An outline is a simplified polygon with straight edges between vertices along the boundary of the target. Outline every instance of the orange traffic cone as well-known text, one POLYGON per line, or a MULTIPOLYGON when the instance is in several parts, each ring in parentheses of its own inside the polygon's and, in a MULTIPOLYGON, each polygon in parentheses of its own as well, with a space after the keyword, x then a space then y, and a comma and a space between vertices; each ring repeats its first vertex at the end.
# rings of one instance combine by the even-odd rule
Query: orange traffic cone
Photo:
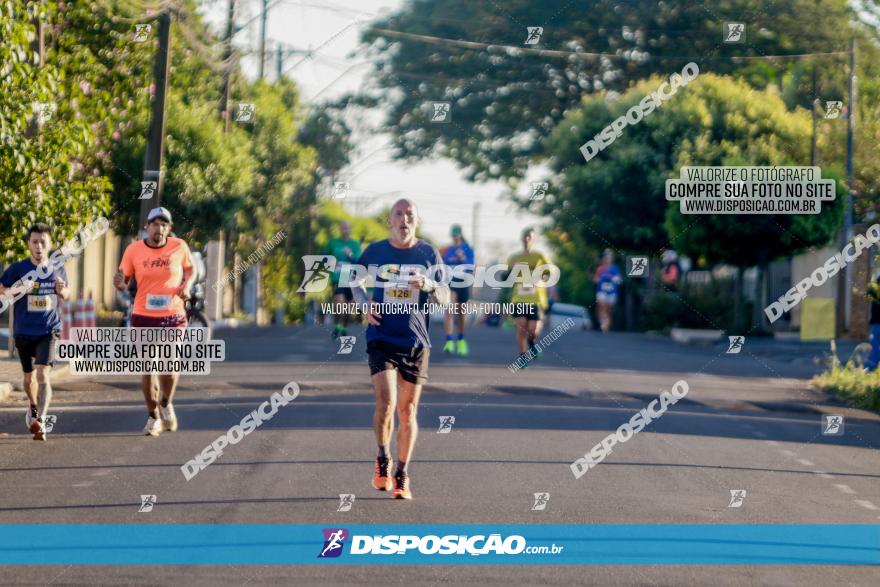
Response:
POLYGON ((86 327, 96 327, 96 313, 95 304, 93 300, 91 290, 88 295, 88 299, 84 302, 84 321, 86 327))
POLYGON ((62 324, 61 339, 64 340, 70 340, 70 331, 72 320, 71 303, 67 300, 63 300, 61 303, 61 320, 62 324))
POLYGON ((80 290, 76 299, 73 303, 73 328, 82 328, 86 326, 84 319, 85 317, 85 303, 82 290, 80 290))

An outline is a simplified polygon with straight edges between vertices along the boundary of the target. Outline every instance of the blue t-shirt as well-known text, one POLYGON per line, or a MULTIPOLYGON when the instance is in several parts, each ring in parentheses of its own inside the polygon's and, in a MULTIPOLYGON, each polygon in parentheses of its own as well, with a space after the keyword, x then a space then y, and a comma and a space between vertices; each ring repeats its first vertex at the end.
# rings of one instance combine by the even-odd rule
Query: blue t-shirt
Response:
POLYGON ((461 245, 451 244, 443 250, 442 258, 444 263, 450 266, 453 266, 463 264, 474 264, 475 255, 472 249, 466 241, 462 241, 461 245))
POLYGON ((616 266, 612 265, 601 271, 597 284, 597 292, 602 292, 606 294, 614 295, 618 294, 619 287, 622 280, 620 271, 616 266))
MULTIPOLYGON (((442 261, 438 252, 435 248, 420 239, 413 248, 399 249, 392 246, 387 239, 372 244, 366 248, 357 263, 366 267, 377 266, 376 285, 373 290, 373 302, 390 306, 402 306, 395 312, 383 312, 380 306, 381 324, 377 326, 370 325, 367 329, 367 342, 382 341, 392 345, 411 348, 419 346, 430 348, 429 331, 429 319, 423 310, 428 301, 429 295, 408 285, 406 280, 419 266, 423 270, 433 266, 442 266, 442 261), (380 284, 390 284, 384 287, 380 284)), ((434 279, 438 277, 427 274, 434 279)))
POLYGON ((62 267, 47 277, 41 278, 36 265, 28 258, 12 265, 5 270, 0 280, 0 284, 8 288, 12 286, 31 271, 35 271, 35 278, 32 289, 17 299, 14 305, 14 335, 43 336, 61 328, 61 318, 58 309, 58 297, 55 291, 56 276, 68 282, 66 270, 62 267))

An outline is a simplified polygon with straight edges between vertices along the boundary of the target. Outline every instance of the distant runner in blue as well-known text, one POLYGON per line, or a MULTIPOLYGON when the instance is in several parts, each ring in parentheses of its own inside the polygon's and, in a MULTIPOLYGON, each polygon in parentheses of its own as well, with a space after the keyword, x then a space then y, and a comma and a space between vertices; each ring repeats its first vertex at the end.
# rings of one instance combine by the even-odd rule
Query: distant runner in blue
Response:
POLYGON ((23 373, 23 388, 29 400, 30 405, 25 417, 26 425, 36 440, 46 441, 45 419, 52 397, 50 372, 54 363, 55 341, 59 338, 62 325, 59 310, 59 301, 68 299, 67 275, 62 265, 56 268, 49 255, 52 246, 51 229, 47 224, 36 223, 29 230, 26 240, 31 256, 8 267, 0 277, 0 296, 21 296, 15 302, 13 308, 14 323, 13 334, 23 373), (37 385, 35 390, 32 375, 36 368, 37 385))
POLYGON ((601 261, 594 274, 593 280, 596 285, 596 299, 598 320, 602 332, 608 332, 612 326, 613 310, 616 303, 620 285, 622 281, 621 272, 613 263, 613 252, 607 248, 603 253, 601 261))
MULTIPOLYGON (((361 255, 358 264, 367 267, 374 265, 378 267, 373 296, 374 305, 368 313, 367 344, 368 361, 376 398, 374 429, 379 451, 372 483, 375 489, 392 492, 395 499, 412 499, 408 468, 417 435, 417 409, 423 383, 427 380, 430 349, 429 330, 429 317, 423 310, 429 299, 438 304, 449 303, 449 285, 432 280, 426 269, 443 266, 438 250, 416 237, 419 218, 415 204, 406 198, 394 203, 388 220, 391 238, 370 245, 361 255), (395 408, 400 422, 397 434, 398 464, 392 481, 390 473, 394 461, 389 456, 395 408)), ((369 303, 362 281, 354 287, 353 294, 359 303, 369 303)))
MULTIPOLYGON (((446 339, 443 349, 443 353, 456 353, 461 356, 468 356, 469 348, 464 336, 465 322, 465 314, 463 306, 469 301, 471 292, 470 287, 464 287, 462 281, 456 279, 451 282, 452 309, 446 312, 444 323, 446 339), (455 336, 455 327, 458 331, 457 342, 455 336)), ((461 265, 474 265, 475 261, 474 252, 468 242, 464 239, 461 226, 455 223, 451 228, 450 233, 454 243, 443 249, 442 254, 443 262, 450 267, 461 265)), ((473 267, 467 272, 473 274, 473 267)))

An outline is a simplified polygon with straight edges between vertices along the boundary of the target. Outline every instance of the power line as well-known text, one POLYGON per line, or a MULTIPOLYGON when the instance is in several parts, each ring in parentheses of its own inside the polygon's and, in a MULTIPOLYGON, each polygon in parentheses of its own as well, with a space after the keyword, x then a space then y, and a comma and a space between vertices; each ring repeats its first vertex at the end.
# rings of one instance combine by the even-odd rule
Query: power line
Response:
MULTIPOLYGON (((367 22, 363 20, 357 20, 348 24, 315 48, 310 50, 309 54, 316 52, 334 40, 343 33, 353 26, 367 22)), ((305 57, 281 73, 287 74, 308 59, 309 55, 305 57)))
MULTIPOLYGON (((406 39, 429 44, 452 46, 470 49, 487 50, 494 49, 504 51, 513 56, 520 55, 548 57, 569 59, 574 57, 584 59, 608 58, 613 59, 632 59, 624 55, 616 53, 607 53, 527 48, 509 45, 495 44, 425 35, 374 27, 370 31, 389 37, 406 39)), ((828 56, 849 56, 849 51, 842 51, 820 52, 785 55, 740 56, 708 57, 700 54, 699 59, 716 60, 720 59, 741 60, 762 60, 796 58, 828 56)), ((664 59, 681 57, 690 59, 694 56, 685 56, 663 55, 664 59)))
POLYGON ((312 101, 332 86, 341 79, 350 73, 354 69, 368 64, 371 62, 359 62, 361 63, 356 63, 347 68, 343 73, 338 76, 331 82, 315 94, 309 97, 308 101, 312 101))

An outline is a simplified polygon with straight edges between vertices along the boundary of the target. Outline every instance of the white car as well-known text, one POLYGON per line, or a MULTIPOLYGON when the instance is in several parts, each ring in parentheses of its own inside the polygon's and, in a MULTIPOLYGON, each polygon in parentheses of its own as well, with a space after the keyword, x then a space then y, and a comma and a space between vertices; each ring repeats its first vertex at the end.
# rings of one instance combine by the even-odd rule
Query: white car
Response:
POLYGON ((552 305, 552 310, 548 315, 548 321, 547 328, 552 329, 560 325, 567 320, 570 319, 575 322, 575 328, 579 328, 582 330, 588 330, 592 327, 588 312, 585 307, 573 304, 556 303, 552 305))

